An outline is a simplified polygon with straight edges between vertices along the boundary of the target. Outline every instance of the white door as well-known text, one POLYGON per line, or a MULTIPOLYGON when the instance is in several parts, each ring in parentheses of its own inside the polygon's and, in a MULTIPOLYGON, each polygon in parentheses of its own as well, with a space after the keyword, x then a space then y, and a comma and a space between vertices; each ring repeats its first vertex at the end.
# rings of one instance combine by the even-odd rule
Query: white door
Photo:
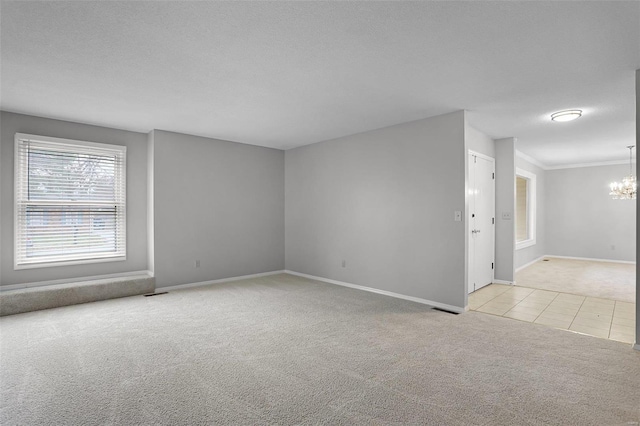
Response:
POLYGON ((469 243, 468 292, 470 293, 492 283, 494 276, 494 265, 495 193, 495 174, 494 159, 474 152, 469 151, 469 211, 469 243))

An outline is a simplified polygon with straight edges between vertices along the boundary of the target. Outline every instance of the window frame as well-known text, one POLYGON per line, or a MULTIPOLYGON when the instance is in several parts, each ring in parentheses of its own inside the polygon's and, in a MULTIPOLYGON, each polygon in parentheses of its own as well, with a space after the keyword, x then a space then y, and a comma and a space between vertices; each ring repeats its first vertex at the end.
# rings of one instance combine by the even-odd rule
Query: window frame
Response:
MULTIPOLYGON (((517 250, 523 249, 532 246, 536 244, 536 199, 537 197, 536 174, 520 168, 516 168, 515 178, 519 177, 525 179, 527 182, 527 220, 528 238, 522 241, 518 241, 514 231, 515 246, 517 250)), ((517 186, 514 178, 514 195, 517 199, 517 186)), ((516 215, 514 223, 514 229, 517 227, 517 209, 515 209, 516 215)))
MULTIPOLYGON (((126 146, 43 136, 21 133, 16 133, 14 141, 14 239, 13 243, 14 255, 14 270, 109 262, 122 261, 127 260, 127 226, 126 191, 127 187, 126 174, 126 146), (75 257, 61 260, 52 260, 53 257, 60 257, 60 255, 47 257, 37 260, 25 261, 26 256, 19 252, 21 247, 19 243, 23 237, 26 241, 27 224, 24 219, 24 229, 20 228, 20 219, 22 211, 31 200, 21 198, 22 188, 28 181, 29 167, 22 167, 20 159, 22 150, 21 143, 26 141, 38 142, 52 145, 53 150, 57 144, 61 151, 66 151, 74 153, 85 153, 102 155, 106 152, 110 152, 120 156, 115 178, 118 183, 114 183, 118 195, 113 203, 105 203, 105 205, 113 205, 121 215, 115 217, 117 233, 116 240, 121 248, 115 252, 99 253, 83 253, 75 257), (78 150, 72 150, 75 146, 78 150)), ((74 206, 67 200, 62 200, 58 203, 46 199, 43 204, 64 207, 74 206)), ((95 206, 103 202, 94 200, 88 200, 83 203, 95 206)), ((31 205, 37 205, 38 201, 33 201, 31 205)), ((26 242, 21 245, 26 246, 26 242)))

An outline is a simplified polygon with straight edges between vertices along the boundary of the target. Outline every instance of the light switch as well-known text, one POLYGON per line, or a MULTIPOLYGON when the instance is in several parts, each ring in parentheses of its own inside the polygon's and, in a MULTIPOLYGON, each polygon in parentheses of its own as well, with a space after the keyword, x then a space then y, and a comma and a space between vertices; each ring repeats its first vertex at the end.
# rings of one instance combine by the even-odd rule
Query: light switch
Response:
POLYGON ((454 221, 461 221, 461 211, 454 211, 454 221))
POLYGON ((502 212, 502 219, 505 220, 510 220, 512 219, 512 215, 511 212, 502 212))

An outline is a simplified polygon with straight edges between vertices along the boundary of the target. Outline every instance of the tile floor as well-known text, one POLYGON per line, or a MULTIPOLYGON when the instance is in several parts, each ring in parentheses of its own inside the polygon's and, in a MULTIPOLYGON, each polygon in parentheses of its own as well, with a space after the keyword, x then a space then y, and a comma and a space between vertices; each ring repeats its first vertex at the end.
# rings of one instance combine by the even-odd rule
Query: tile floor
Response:
POLYGON ((606 338, 627 343, 633 343, 635 326, 635 304, 631 303, 601 298, 583 296, 518 286, 492 284, 469 295, 469 309, 476 311, 554 327, 573 331, 598 337, 606 338))

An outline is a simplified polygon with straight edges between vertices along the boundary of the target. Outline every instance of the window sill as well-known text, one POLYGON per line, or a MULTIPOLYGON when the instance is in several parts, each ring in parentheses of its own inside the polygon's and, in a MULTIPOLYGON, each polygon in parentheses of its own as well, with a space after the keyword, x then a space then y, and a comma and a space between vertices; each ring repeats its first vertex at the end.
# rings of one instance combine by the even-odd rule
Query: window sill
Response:
POLYGON ((75 260, 48 262, 30 263, 18 264, 14 265, 14 270, 19 270, 37 268, 64 266, 97 263, 107 262, 122 261, 126 261, 126 256, 118 256, 116 257, 107 257, 87 259, 75 260))
POLYGON ((526 248, 532 246, 536 244, 536 240, 534 239, 528 239, 530 240, 525 240, 520 242, 516 242, 516 250, 518 250, 526 248))

